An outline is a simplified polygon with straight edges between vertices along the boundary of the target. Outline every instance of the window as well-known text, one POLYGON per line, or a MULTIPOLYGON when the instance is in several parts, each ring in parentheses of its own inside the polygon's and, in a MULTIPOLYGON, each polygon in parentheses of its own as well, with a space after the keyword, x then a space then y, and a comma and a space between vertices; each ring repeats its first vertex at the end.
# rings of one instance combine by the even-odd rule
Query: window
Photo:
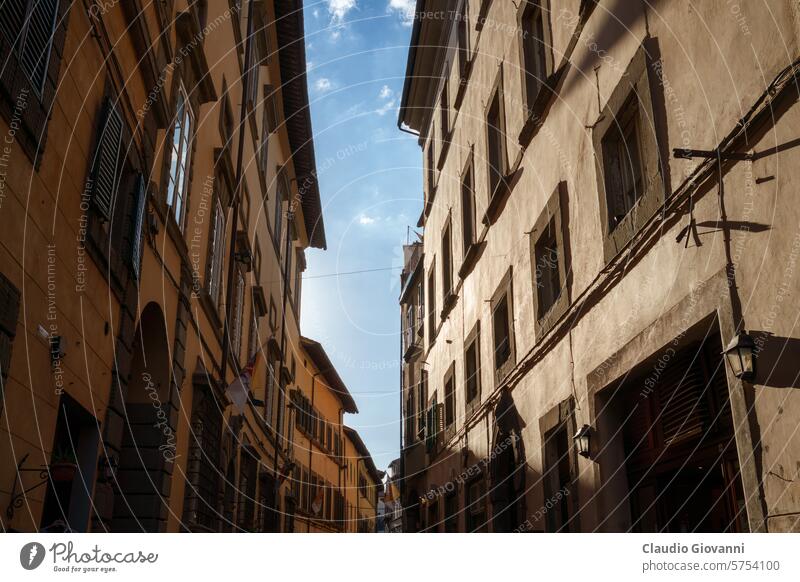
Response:
POLYGON ((448 94, 449 70, 447 65, 444 66, 443 83, 440 95, 440 117, 441 139, 443 143, 442 152, 440 155, 444 155, 444 142, 448 141, 450 132, 449 121, 449 105, 448 94))
POLYGON ((188 484, 185 489, 184 520, 192 527, 201 528, 206 531, 217 531, 219 523, 219 516, 216 510, 220 488, 219 473, 222 422, 219 406, 209 386, 204 384, 195 384, 192 402, 192 420, 186 478, 188 484))
POLYGON ((464 360, 465 388, 466 408, 468 415, 480 401, 481 384, 480 371, 480 322, 477 322, 474 328, 467 338, 464 360))
POLYGON ((7 277, 0 272, 0 402, 3 402, 5 384, 7 379, 11 362, 13 343, 16 333, 20 296, 20 292, 7 277))
POLYGON ((240 462, 240 473, 238 486, 240 499, 239 498, 237 523, 238 527, 246 531, 254 531, 256 525, 255 520, 255 505, 257 470, 258 461, 249 445, 242 448, 240 462))
POLYGON ((421 279, 417 287, 417 332, 419 336, 424 336, 424 322, 425 308, 424 287, 424 283, 421 279))
POLYGON ((524 95, 529 115, 533 112, 534 104, 543 85, 548 76, 548 48, 549 42, 546 35, 547 31, 545 21, 546 14, 542 7, 543 0, 526 0, 520 20, 521 34, 521 47, 523 82, 524 95))
POLYGON ((274 240, 278 250, 278 258, 282 261, 283 256, 282 241, 283 209, 283 200, 287 197, 286 192, 286 179, 284 174, 281 174, 278 184, 276 195, 274 213, 274 240))
POLYGON ((258 333, 258 319, 254 308, 251 312, 250 326, 249 327, 247 357, 248 362, 259 350, 258 333))
POLYGON ((502 99, 502 88, 498 85, 489 104, 486 117, 489 187, 490 198, 494 197, 506 175, 507 171, 504 118, 502 99))
POLYGON ((271 135, 277 128, 277 115, 275 105, 274 87, 271 85, 264 85, 264 95, 261 141, 259 155, 259 163, 260 169, 264 176, 267 176, 269 157, 269 140, 271 135))
POLYGON ((537 289, 538 303, 542 313, 546 313, 553 305, 561 292, 559 269, 559 251, 557 239, 555 235, 555 221, 551 219, 535 244, 534 251, 536 285, 537 289))
POLYGON ((548 532, 568 531, 578 531, 577 514, 573 512, 576 502, 577 491, 573 488, 573 465, 577 462, 573 445, 574 427, 574 402, 569 398, 550 410, 539 421, 541 434, 543 435, 544 476, 543 480, 545 497, 553 506, 546 516, 546 528, 548 532))
POLYGON ((428 398, 427 391, 428 379, 428 375, 427 371, 423 370, 420 373, 419 382, 417 388, 418 417, 417 420, 417 437, 420 439, 424 438, 425 432, 425 417, 426 413, 425 408, 425 404, 428 398))
POLYGON ((444 425, 447 433, 446 440, 454 432, 456 423, 456 405, 455 382, 455 364, 452 363, 445 377, 444 382, 445 406, 444 410, 445 412, 444 425))
POLYGON ((167 191, 167 203, 179 228, 183 231, 184 216, 186 208, 186 200, 188 185, 188 172, 190 165, 191 138, 193 129, 193 116, 184 86, 180 83, 177 93, 177 100, 169 169, 167 191))
POLYGON ((513 326, 511 277, 510 269, 491 301, 495 376, 495 380, 498 384, 511 369, 515 362, 515 352, 513 326))
POLYGON ((563 314, 569 305, 568 273, 569 263, 567 240, 563 223, 563 210, 567 207, 568 201, 565 181, 561 182, 551 195, 545 208, 531 231, 531 256, 533 283, 535 291, 534 298, 535 330, 538 337, 547 332, 563 314))
POLYGON ((416 441, 415 423, 416 415, 414 404, 414 393, 413 386, 409 386, 407 392, 405 416, 406 423, 405 444, 407 448, 416 441))
POLYGON ((452 270, 452 250, 451 223, 448 219, 447 225, 444 230, 442 238, 442 288, 444 301, 443 309, 447 309, 453 289, 452 288, 453 283, 452 270))
POLYGON ((432 135, 429 140, 427 152, 427 176, 428 186, 427 191, 428 203, 433 199, 435 187, 435 172, 434 149, 434 141, 432 135))
POLYGON ((435 294, 436 290, 435 283, 435 261, 431 266, 428 277, 428 304, 429 308, 428 315, 429 341, 429 345, 434 343, 436 330, 436 299, 435 294))
POLYGON ((440 520, 439 503, 437 498, 432 501, 428 506, 427 527, 425 532, 432 533, 438 533, 440 526, 440 520))
POLYGON ((462 85, 466 84, 466 76, 469 59, 469 16, 468 12, 469 4, 468 0, 463 0, 457 18, 457 37, 458 59, 460 77, 460 81, 462 85))
POLYGON ((214 205, 214 212, 212 222, 212 228, 210 240, 210 257, 207 284, 207 288, 210 299, 215 307, 219 308, 221 299, 222 277, 224 261, 225 237, 226 228, 225 223, 225 212, 219 196, 217 196, 214 205))
POLYGON ((486 489, 484 478, 480 477, 468 483, 466 488, 465 501, 466 531, 470 533, 475 532, 487 532, 486 489))
MULTIPOLYGON (((664 199, 664 188, 659 149, 659 128, 665 126, 662 117, 655 114, 652 102, 650 75, 646 53, 658 47, 642 47, 633 58, 624 76, 612 93, 593 130, 593 142, 597 164, 603 233, 604 237, 604 257, 606 262, 616 255, 662 204, 664 199)), ((652 86, 658 86, 654 78, 652 86)))
POLYGON ((606 193, 608 208, 608 225, 610 232, 619 224, 632 209, 641 196, 643 187, 638 120, 638 101, 632 95, 623 106, 616 124, 612 125, 602 139, 602 146, 606 193))
POLYGON ((476 241, 476 211, 474 187, 473 166, 473 156, 471 152, 462 174, 461 183, 462 228, 463 246, 464 259, 466 260, 466 256, 470 248, 476 241))
POLYGON ((445 497, 444 507, 445 509, 445 521, 444 525, 445 533, 454 533, 458 532, 458 496, 456 491, 448 493, 445 497))
POLYGON ((41 97, 47 75, 59 7, 59 0, 5 0, 0 7, 0 30, 18 57, 20 67, 25 73, 37 95, 41 97))
POLYGON ((244 274, 240 268, 237 268, 235 277, 234 300, 230 333, 231 351, 234 360, 238 361, 241 351, 242 325, 244 302, 245 280, 244 274))
POLYGON ((299 309, 301 300, 301 292, 302 274, 304 270, 305 264, 304 254, 302 249, 298 249, 296 252, 295 270, 294 293, 295 304, 299 313, 299 309))

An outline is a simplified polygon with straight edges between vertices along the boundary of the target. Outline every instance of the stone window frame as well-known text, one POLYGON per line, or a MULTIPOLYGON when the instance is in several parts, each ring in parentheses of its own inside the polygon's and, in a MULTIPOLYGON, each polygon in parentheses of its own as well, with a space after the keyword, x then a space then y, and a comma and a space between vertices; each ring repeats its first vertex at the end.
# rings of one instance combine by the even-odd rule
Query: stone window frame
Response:
POLYGON ((470 146, 468 155, 459 178, 459 195, 461 211, 461 225, 462 263, 458 271, 458 276, 463 279, 468 275, 478 256, 481 245, 479 241, 477 202, 476 189, 476 177, 474 159, 474 144, 470 146), (467 222, 465 196, 465 186, 469 178, 470 188, 471 223, 470 225, 471 233, 470 242, 466 240, 467 222))
POLYGON ((522 0, 517 11, 517 24, 520 31, 518 47, 519 55, 519 66, 521 78, 522 101, 527 112, 526 119, 542 109, 542 101, 550 100, 549 81, 554 71, 554 64, 550 0, 522 0), (531 13, 538 11, 542 24, 542 37, 541 41, 544 45, 544 70, 535 92, 531 93, 528 83, 529 78, 527 61, 525 51, 526 46, 523 25, 524 21, 531 13))
POLYGON ((655 117, 653 99, 654 90, 658 85, 657 75, 650 73, 651 65, 646 48, 643 44, 636 52, 620 82, 612 93, 602 111, 592 133, 598 189, 604 263, 608 262, 619 253, 648 220, 663 204, 665 199, 664 176, 660 151, 661 133, 655 117), (603 141, 610 129, 619 127, 619 120, 624 106, 629 103, 629 99, 636 99, 638 107, 637 130, 644 191, 627 214, 614 228, 610 227, 608 217, 608 200, 604 168, 603 141))
POLYGON ((482 394, 482 380, 480 320, 478 320, 469 333, 464 343, 464 383, 465 417, 469 417, 472 412, 480 405, 482 394), (476 372, 477 392, 470 400, 469 396, 467 364, 468 358, 467 354, 472 347, 474 347, 476 358, 476 372))
MULTIPOLYGON (((550 437, 563 428, 566 432, 570 470, 570 484, 566 498, 570 513, 569 525, 566 531, 573 532, 580 531, 578 492, 577 480, 579 473, 577 453, 574 444, 574 438, 577 428, 575 413, 575 401, 573 396, 569 396, 551 408, 539 418, 539 430, 541 441, 542 475, 544 502, 552 501, 558 492, 551 490, 549 479, 547 478, 549 471, 554 469, 547 466, 547 442, 550 437)), ((548 513, 545 517, 545 530, 549 532, 561 531, 563 524, 554 524, 555 511, 548 513)))
POLYGON ((451 111, 450 88, 450 72, 451 64, 448 60, 443 65, 441 79, 441 86, 438 93, 439 103, 438 111, 439 123, 439 137, 440 145, 436 167, 440 172, 444 165, 454 129, 451 111))
POLYGON ((530 232, 530 252, 532 287, 533 291, 532 295, 534 311, 535 333, 537 338, 547 333, 566 311, 571 302, 571 278, 568 273, 571 266, 569 241, 566 230, 565 217, 565 209, 568 195, 566 182, 561 181, 552 192, 548 201, 530 232), (557 247, 559 251, 558 256, 558 264, 560 291, 558 298, 546 309, 542 308, 538 291, 539 287, 537 279, 538 265, 539 261, 536 257, 536 246, 548 227, 552 222, 554 228, 557 247))
POLYGON ((444 409, 444 427, 445 431, 444 438, 444 442, 449 442, 454 435, 458 425, 457 389, 456 382, 455 361, 452 361, 444 376, 442 385, 444 409), (448 417, 448 409, 451 413, 452 417, 451 422, 447 423, 448 417))
POLYGON ((513 291, 513 270, 510 266, 490 300, 490 314, 492 345, 491 343, 493 356, 492 360, 495 386, 499 386, 507 375, 516 366, 516 354, 514 320, 513 291), (503 364, 498 367, 496 360, 496 344, 494 319, 496 309, 503 298, 506 298, 508 326, 509 333, 508 338, 510 354, 508 358, 503 364))
MULTIPOLYGON (((488 199, 486 215, 490 215, 490 210, 498 203, 494 202, 502 198, 507 185, 509 166, 504 99, 503 67, 501 63, 497 74, 484 111, 484 131, 487 171, 487 187, 488 199), (497 132, 501 149, 500 160, 501 167, 497 170, 498 178, 497 182, 493 187, 492 180, 491 153, 491 134, 489 120, 489 115, 496 98, 498 102, 498 123, 497 132)), ((484 224, 488 219, 484 217, 484 224)))
POLYGON ((430 267, 428 271, 428 283, 427 288, 428 298, 428 322, 429 334, 428 345, 431 346, 434 344, 438 331, 438 327, 436 317, 436 257, 434 256, 431 261, 430 267))
POLYGON ((453 247, 453 228, 452 213, 448 211, 448 215, 442 227, 441 248, 441 273, 442 295, 442 309, 440 315, 440 320, 445 320, 456 302, 457 298, 455 291, 455 271, 453 247))

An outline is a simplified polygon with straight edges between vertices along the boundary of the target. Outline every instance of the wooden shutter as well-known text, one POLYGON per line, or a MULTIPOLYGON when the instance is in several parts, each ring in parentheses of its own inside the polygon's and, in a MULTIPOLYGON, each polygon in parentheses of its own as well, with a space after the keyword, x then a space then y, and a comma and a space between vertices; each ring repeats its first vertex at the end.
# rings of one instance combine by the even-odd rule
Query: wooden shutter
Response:
POLYGON ((46 76, 53 39, 53 34, 58 4, 58 0, 33 0, 25 34, 25 40, 20 52, 20 62, 23 69, 29 77, 36 91, 41 92, 46 76))
POLYGON ((122 118, 111 100, 107 98, 104 110, 105 114, 92 165, 92 198, 96 207, 105 219, 110 219, 112 208, 118 185, 119 161, 122 139, 122 118))
POLYGON ((140 276, 140 270, 142 251, 142 234, 146 197, 147 194, 144 175, 140 174, 137 179, 136 194, 136 201, 132 218, 131 264, 133 271, 134 277, 138 280, 140 276))
POLYGON ((436 445, 437 449, 443 444, 444 438, 444 423, 445 419, 444 408, 444 403, 436 404, 435 416, 436 414, 436 445))
POLYGON ((663 443, 667 446, 702 433, 707 424, 708 414, 705 379, 702 367, 702 353, 698 347, 685 350, 675 356, 674 363, 666 368, 658 390, 658 399, 660 407, 660 420, 663 443))
POLYGON ((22 39, 23 26, 28 0, 3 0, 0 4, 0 31, 4 36, 9 45, 18 46, 22 39))
MULTIPOLYGON (((0 272, 0 376, 3 384, 8 375, 12 352, 12 343, 16 333, 16 328, 19 311, 20 291, 0 272)), ((0 397, 2 397, 2 385, 0 385, 0 397)))

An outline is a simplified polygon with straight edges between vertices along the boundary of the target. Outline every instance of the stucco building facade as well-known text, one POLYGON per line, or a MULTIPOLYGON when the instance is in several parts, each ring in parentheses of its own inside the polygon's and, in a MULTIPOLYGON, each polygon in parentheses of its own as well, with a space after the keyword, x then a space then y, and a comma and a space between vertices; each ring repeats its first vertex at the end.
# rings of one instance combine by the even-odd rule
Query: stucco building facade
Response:
POLYGON ((773 2, 771 15, 746 3, 639 2, 418 0, 398 124, 418 136, 424 167, 424 243, 407 252, 401 300, 403 331, 403 488, 405 531, 797 531, 800 525, 797 455, 800 450, 796 323, 800 213, 792 198, 795 171, 789 162, 800 119, 797 84, 800 18, 794 2, 773 2), (739 333, 754 343, 755 375, 738 377, 721 353, 739 333))
POLYGON ((6 137, 3 162, 0 255, 2 294, 2 425, 0 429, 0 521, 5 531, 281 531, 290 524, 295 504, 291 486, 293 408, 288 405, 302 349, 299 328, 304 249, 326 246, 317 186, 306 82, 301 3, 290 0, 238 2, 173 1, 147 2, 22 2, 0 8, 0 54, 3 62, 0 130, 6 137), (250 384, 246 400, 238 406, 227 388, 241 374, 250 384))

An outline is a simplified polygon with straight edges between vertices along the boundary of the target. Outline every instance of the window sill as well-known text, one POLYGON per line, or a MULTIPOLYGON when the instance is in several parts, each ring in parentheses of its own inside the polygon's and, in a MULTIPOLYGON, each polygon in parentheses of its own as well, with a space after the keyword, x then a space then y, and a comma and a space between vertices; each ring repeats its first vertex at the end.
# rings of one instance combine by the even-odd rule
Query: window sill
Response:
POLYGON ((466 93, 466 89, 468 85, 471 74, 474 67, 475 58, 474 54, 469 57, 465 64, 460 76, 459 85, 454 102, 454 109, 458 110, 460 108, 466 93))
POLYGON ((513 172, 502 177, 495 189, 490 199, 483 217, 482 218, 482 223, 488 226, 494 223, 502 212, 506 201, 510 195, 519 179, 523 170, 520 166, 513 172))
POLYGON ((540 87, 533 101, 528 107, 528 116, 518 136, 518 143, 523 149, 528 147, 533 138, 537 133, 542 124, 546 113, 550 106, 554 101, 556 94, 556 88, 566 68, 562 68, 550 75, 540 87))
POLYGON ((443 167, 446 160, 452 138, 454 132, 452 128, 448 131, 447 135, 442 137, 438 161, 437 164, 437 170, 441 171, 443 167))
MULTIPOLYGON (((569 299, 569 292, 567 288, 563 288, 558 297, 542 316, 537 316, 535 323, 535 333, 537 341, 549 331, 567 310, 570 304, 569 299)), ((537 311, 539 310, 538 305, 538 299, 534 299, 537 301, 537 311)))
POLYGON ((459 278, 463 280, 470 274, 485 246, 485 242, 473 242, 468 247, 461 265, 458 271, 459 278))
POLYGON ((454 306, 456 305, 458 297, 454 292, 450 291, 445 297, 443 303, 443 308, 440 314, 440 320, 443 321, 445 320, 454 306))
POLYGON ((425 206, 423 214, 426 219, 430 214, 432 207, 437 191, 437 185, 430 188, 428 197, 425 203, 425 206))

